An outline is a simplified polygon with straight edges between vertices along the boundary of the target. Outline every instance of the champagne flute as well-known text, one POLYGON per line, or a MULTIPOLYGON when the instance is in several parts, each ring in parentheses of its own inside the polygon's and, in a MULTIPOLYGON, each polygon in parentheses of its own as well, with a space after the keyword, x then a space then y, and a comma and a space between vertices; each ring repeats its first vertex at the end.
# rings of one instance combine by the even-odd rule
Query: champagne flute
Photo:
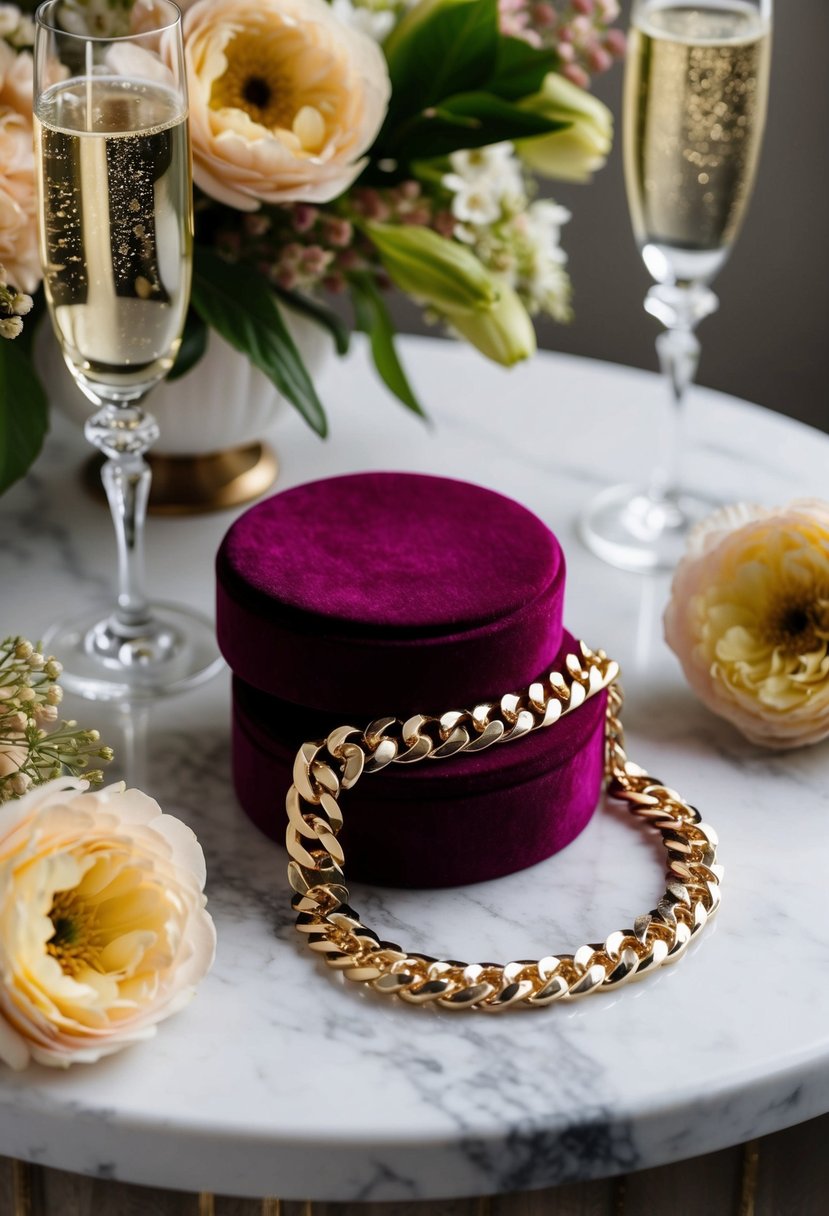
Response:
POLYGON ((187 688, 214 674, 221 667, 210 621, 176 605, 149 605, 144 589, 143 537, 151 474, 144 456, 159 434, 154 418, 143 410, 143 399, 171 368, 180 344, 190 291, 193 239, 192 193, 187 90, 179 9, 167 0, 140 0, 133 14, 134 31, 110 38, 82 32, 78 9, 72 11, 71 30, 62 26, 62 0, 49 0, 37 10, 34 56, 34 116, 39 185, 40 244, 46 296, 53 327, 72 377, 96 409, 84 428, 88 440, 106 456, 102 476, 115 526, 118 552, 118 594, 115 608, 53 626, 43 642, 65 662, 64 684, 92 700, 150 697, 187 688))
POLYGON ((611 564, 640 571, 673 568, 683 551, 689 528, 713 508, 713 501, 690 493, 681 481, 684 406, 697 369, 700 347, 695 331, 698 323, 716 310, 718 302, 709 284, 725 263, 738 233, 753 189, 766 115, 771 45, 772 0, 633 0, 624 100, 624 142, 626 186, 635 236, 642 258, 654 282, 644 306, 666 329, 656 340, 660 365, 668 383, 674 407, 664 417, 661 455, 648 488, 616 486, 599 495, 579 522, 582 538, 591 550, 611 564))

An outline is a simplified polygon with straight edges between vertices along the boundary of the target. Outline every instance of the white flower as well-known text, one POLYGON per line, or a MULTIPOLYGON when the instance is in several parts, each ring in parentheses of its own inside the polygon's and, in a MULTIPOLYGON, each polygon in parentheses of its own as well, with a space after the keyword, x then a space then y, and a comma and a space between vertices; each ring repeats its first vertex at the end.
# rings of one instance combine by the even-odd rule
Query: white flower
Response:
POLYGON ((572 219, 570 211, 550 200, 543 199, 533 202, 526 212, 527 218, 526 236, 536 251, 539 261, 544 265, 551 262, 557 265, 566 264, 567 258, 561 246, 561 227, 572 219))
POLYGON ((18 316, 10 316, 12 317, 0 318, 0 337, 7 339, 13 339, 17 337, 22 333, 23 327, 23 320, 18 316))
POLYGON ((100 37, 123 35, 129 29, 129 11, 132 0, 63 0, 60 10, 60 19, 64 29, 72 33, 83 36, 88 34, 100 37))
MULTIPOLYGON (((452 193, 451 210, 453 215, 464 224, 483 226, 493 224, 505 214, 519 211, 526 205, 526 193, 520 166, 511 143, 506 142, 477 149, 461 150, 452 153, 449 158, 453 172, 444 175, 441 184, 452 193)), ((469 239, 462 232, 461 239, 469 239)))
POLYGON ((12 1068, 24 1068, 30 1060, 63 1068, 74 1062, 91 1062, 155 1034, 156 1023, 184 1007, 213 962, 216 932, 204 904, 204 855, 192 831, 139 791, 114 786, 97 793, 86 792, 87 782, 62 777, 0 807, 0 1055, 12 1068))
POLYGON ((393 7, 383 7, 346 0, 333 0, 332 9, 336 17, 346 26, 372 38, 377 42, 383 42, 395 25, 397 17, 393 7))
POLYGON ((678 656, 691 687, 712 710, 733 722, 752 741, 772 748, 791 748, 829 738, 829 503, 808 499, 777 510, 743 505, 716 512, 690 535, 687 554, 678 565, 664 622, 666 641, 678 656))
POLYGON ((513 145, 509 142, 502 142, 474 149, 464 149, 456 151, 449 156, 450 163, 455 174, 467 181, 471 181, 481 177, 497 177, 500 173, 511 171, 515 164, 513 145))
POLYGON ((484 176, 472 181, 467 181, 455 175, 446 175, 442 183, 453 192, 451 207, 452 214, 460 221, 477 225, 486 225, 494 222, 501 217, 501 194, 496 180, 484 176))
POLYGON ((7 3, 0 3, 0 37, 6 38, 15 33, 20 23, 21 15, 19 8, 15 5, 7 3))

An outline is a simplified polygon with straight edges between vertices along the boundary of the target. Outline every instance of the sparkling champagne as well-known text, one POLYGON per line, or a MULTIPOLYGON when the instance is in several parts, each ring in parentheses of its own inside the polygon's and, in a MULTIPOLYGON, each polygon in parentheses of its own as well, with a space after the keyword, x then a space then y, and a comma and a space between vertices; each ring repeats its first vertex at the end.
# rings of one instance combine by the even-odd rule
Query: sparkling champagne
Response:
POLYGON ((64 355, 81 384, 93 390, 102 384, 128 397, 154 385, 169 370, 177 352, 189 297, 192 256, 192 194, 187 116, 180 97, 160 85, 102 77, 57 84, 41 96, 36 113, 36 138, 41 196, 41 248, 47 298, 64 355))
POLYGON ((719 0, 708 7, 655 0, 641 9, 631 34, 625 88, 625 174, 635 233, 648 268, 658 281, 708 281, 720 268, 738 232, 753 186, 765 119, 770 59, 770 27, 757 8, 739 0, 719 0))

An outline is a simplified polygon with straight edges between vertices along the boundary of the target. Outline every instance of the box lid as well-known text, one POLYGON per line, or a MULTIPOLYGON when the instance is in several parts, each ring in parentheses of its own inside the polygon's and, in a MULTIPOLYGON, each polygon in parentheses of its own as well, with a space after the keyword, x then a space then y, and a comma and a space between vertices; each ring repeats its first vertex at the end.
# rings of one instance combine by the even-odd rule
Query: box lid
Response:
POLYGON ((473 703, 530 682, 561 647, 565 563, 557 539, 535 515, 508 498, 472 484, 432 476, 392 472, 349 475, 307 484, 274 496, 248 510, 229 530, 217 557, 217 630, 220 647, 232 670, 250 685, 285 700, 314 709, 372 716, 413 712, 422 706, 473 703))

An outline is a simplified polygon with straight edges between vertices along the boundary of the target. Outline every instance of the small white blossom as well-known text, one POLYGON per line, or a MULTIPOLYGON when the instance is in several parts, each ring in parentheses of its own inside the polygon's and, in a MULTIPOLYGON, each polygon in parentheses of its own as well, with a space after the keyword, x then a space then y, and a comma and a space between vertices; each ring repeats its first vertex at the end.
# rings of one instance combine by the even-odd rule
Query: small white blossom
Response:
POLYGON ((455 151, 449 158, 452 172, 443 176, 442 184, 452 195, 451 212, 461 223, 479 226, 490 225, 510 214, 520 212, 526 204, 526 191, 519 162, 515 156, 512 143, 505 142, 477 149, 455 151))
POLYGON ((33 20, 27 15, 22 15, 15 31, 9 38, 10 43, 17 48, 25 48, 33 46, 35 37, 35 25, 33 20))
POLYGON ((64 28, 70 32, 80 35, 91 35, 104 37, 121 35, 129 30, 129 17, 132 6, 132 0, 64 0, 60 9, 60 18, 64 28))
POLYGON ((391 32, 403 12, 412 7, 416 0, 332 0, 332 8, 335 15, 343 24, 368 36, 377 42, 383 42, 391 32))
POLYGON ((23 293, 16 293, 11 302, 11 306, 14 312, 19 316, 26 316, 33 309, 33 300, 31 296, 23 293))
POLYGON ((453 194, 451 205, 452 214, 461 222, 482 225, 493 223, 501 217, 501 197, 495 181, 484 177, 470 182, 451 174, 444 177, 443 183, 453 194))
POLYGON ((561 264, 566 263, 566 255, 560 247, 561 229, 572 217, 567 209, 551 200, 534 201, 527 211, 528 228, 527 233, 530 240, 534 242, 546 258, 561 264))
POLYGON ((21 13, 17 6, 9 3, 0 3, 0 37, 7 39, 16 32, 21 20, 21 13))
POLYGON ((23 329, 23 324, 22 319, 18 316, 10 316, 12 317, 0 318, 0 337, 7 339, 13 339, 19 336, 23 329))
POLYGON ((504 173, 512 174, 518 171, 518 166, 515 160, 513 144, 508 141, 479 148, 459 150, 451 154, 449 158, 454 173, 466 181, 471 181, 481 177, 496 177, 504 173))

